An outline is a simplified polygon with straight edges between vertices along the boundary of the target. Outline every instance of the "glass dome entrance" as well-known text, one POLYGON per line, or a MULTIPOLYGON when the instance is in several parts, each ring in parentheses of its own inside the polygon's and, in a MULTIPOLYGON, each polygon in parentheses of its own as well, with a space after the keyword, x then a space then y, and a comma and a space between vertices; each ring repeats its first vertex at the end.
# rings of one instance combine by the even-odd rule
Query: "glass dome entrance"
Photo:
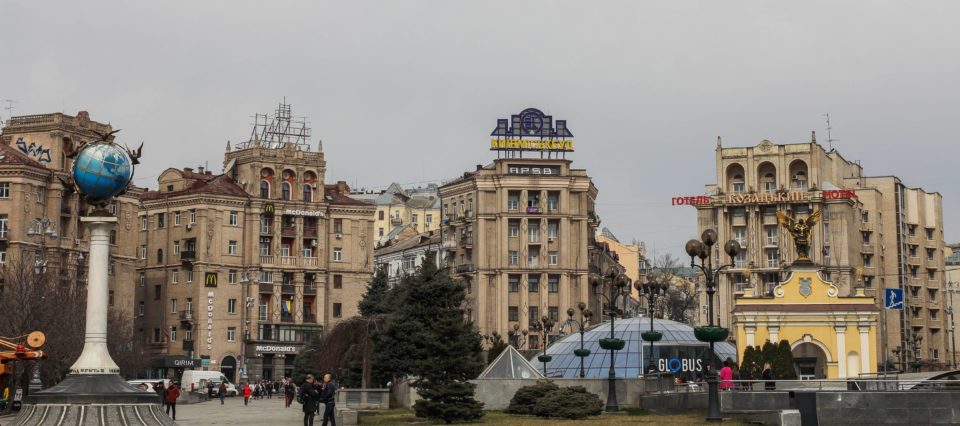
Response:
MULTIPOLYGON (((654 343, 653 353, 654 365, 664 372, 673 372, 680 375, 692 378, 698 369, 697 360, 706 360, 709 353, 709 344, 697 340, 692 327, 682 323, 661 319, 654 319, 654 330, 663 334, 662 340, 654 343)), ((642 340, 641 333, 650 330, 650 318, 623 318, 615 321, 614 336, 626 342, 625 347, 616 353, 615 368, 617 377, 638 377, 648 366, 650 348, 649 343, 642 340)), ((579 377, 580 367, 580 359, 574 355, 574 350, 580 348, 580 333, 574 332, 563 337, 548 347, 546 352, 554 358, 547 365, 548 377, 561 377, 570 378, 579 377)), ((609 321, 589 327, 584 334, 584 348, 589 349, 591 354, 583 359, 585 377, 607 377, 609 371, 610 353, 600 348, 599 340, 610 336, 610 326, 609 321)), ((715 346, 716 358, 721 361, 727 358, 737 359, 736 349, 734 345, 728 342, 718 342, 715 346)), ((570 328, 564 328, 564 332, 570 332, 570 328)))

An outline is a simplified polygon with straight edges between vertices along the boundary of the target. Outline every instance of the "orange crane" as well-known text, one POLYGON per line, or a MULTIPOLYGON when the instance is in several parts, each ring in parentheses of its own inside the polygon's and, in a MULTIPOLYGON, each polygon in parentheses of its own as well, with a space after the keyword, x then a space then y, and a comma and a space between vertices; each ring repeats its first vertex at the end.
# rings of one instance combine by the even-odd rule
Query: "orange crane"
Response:
POLYGON ((39 349, 45 342, 45 335, 39 331, 34 331, 27 335, 10 338, 0 337, 0 375, 8 373, 6 364, 15 361, 26 360, 47 359, 47 354, 39 349))

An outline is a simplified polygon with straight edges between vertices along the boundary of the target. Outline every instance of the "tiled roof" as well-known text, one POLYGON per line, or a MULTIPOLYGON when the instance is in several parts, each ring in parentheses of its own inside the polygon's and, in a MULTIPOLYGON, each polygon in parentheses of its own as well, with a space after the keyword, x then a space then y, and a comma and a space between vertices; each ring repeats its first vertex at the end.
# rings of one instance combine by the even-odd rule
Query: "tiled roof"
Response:
POLYGON ((14 147, 6 144, 0 143, 0 164, 13 165, 25 165, 42 168, 46 168, 42 164, 31 158, 14 147))
POLYGON ((379 256, 393 253, 418 247, 432 245, 437 245, 441 243, 440 234, 427 232, 428 233, 423 233, 400 240, 395 241, 388 245, 375 250, 374 256, 379 256))
POLYGON ((226 175, 209 175, 177 170, 184 178, 194 180, 194 182, 191 187, 185 190, 168 192, 152 191, 145 191, 141 197, 141 201, 146 201, 179 196, 197 194, 202 194, 221 195, 243 197, 251 196, 245 191, 230 177, 226 175))
POLYGON ((370 204, 353 198, 340 192, 336 184, 332 184, 330 185, 324 185, 325 198, 330 204, 349 205, 358 205, 369 206, 370 204))

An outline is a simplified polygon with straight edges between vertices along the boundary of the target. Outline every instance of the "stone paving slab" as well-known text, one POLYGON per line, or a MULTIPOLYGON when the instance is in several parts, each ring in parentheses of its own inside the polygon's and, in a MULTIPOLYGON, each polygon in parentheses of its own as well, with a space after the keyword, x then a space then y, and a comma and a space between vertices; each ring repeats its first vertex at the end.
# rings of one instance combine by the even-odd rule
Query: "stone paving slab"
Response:
MULTIPOLYGON (((262 425, 295 425, 302 424, 303 415, 302 406, 294 401, 289 408, 284 408, 284 399, 275 397, 271 399, 251 400, 249 406, 244 406, 242 397, 229 397, 225 399, 225 405, 221 405, 219 399, 193 404, 177 406, 177 425, 185 426, 228 425, 232 426, 257 424, 262 425)), ((320 424, 318 416, 316 424, 320 424)))

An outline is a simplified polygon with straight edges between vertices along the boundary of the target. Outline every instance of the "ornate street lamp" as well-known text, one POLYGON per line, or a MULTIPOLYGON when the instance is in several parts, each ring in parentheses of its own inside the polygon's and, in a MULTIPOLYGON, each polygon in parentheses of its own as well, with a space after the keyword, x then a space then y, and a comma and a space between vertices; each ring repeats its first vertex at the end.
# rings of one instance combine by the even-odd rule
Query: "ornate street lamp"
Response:
POLYGON ((714 325, 714 306, 715 282, 723 270, 733 266, 734 259, 741 250, 740 244, 735 240, 729 240, 724 245, 724 251, 731 259, 731 263, 719 266, 714 270, 712 251, 718 237, 717 232, 712 229, 706 229, 701 236, 701 240, 692 239, 686 243, 685 250, 691 258, 691 266, 701 270, 706 281, 706 292, 708 296, 709 326, 693 328, 695 335, 699 341, 710 342, 710 360, 714 366, 707 374, 708 390, 708 406, 706 421, 722 421, 719 405, 717 365, 714 349, 715 342, 726 340, 730 330, 714 325), (696 258, 700 258, 700 264, 696 264, 696 258))
POLYGON ((527 329, 520 330, 519 324, 514 324, 513 329, 508 331, 509 339, 515 348, 515 349, 520 350, 526 343, 526 336, 529 334, 527 329))
POLYGON ((554 321, 545 315, 537 323, 533 324, 534 331, 540 334, 542 338, 543 354, 538 356, 538 360, 543 364, 543 374, 546 379, 547 376, 547 363, 552 360, 552 356, 546 354, 546 350, 548 341, 549 333, 551 332, 554 325, 554 321))
POLYGON ((568 318, 560 327, 561 332, 568 327, 572 330, 574 325, 577 325, 580 336, 580 348, 574 350, 574 355, 580 359, 580 365, 579 378, 585 378, 584 358, 592 354, 590 350, 584 348, 584 340, 585 328, 588 324, 593 314, 591 310, 587 308, 585 303, 581 302, 577 306, 580 312, 580 320, 574 320, 575 309, 570 308, 566 311, 568 318))
POLYGON ((638 292, 646 297, 648 304, 648 315, 650 318, 650 331, 641 333, 641 338, 650 343, 649 360, 647 369, 645 374, 653 373, 656 369, 653 357, 654 343, 662 339, 662 333, 654 330, 654 313, 656 300, 660 297, 666 296, 669 283, 667 275, 664 274, 665 280, 660 281, 660 277, 656 272, 652 272, 647 275, 647 283, 635 283, 634 286, 638 292))
POLYGON ((625 305, 627 297, 629 297, 630 279, 618 271, 612 269, 604 276, 596 278, 591 282, 597 297, 607 302, 606 308, 611 319, 610 324, 610 334, 609 338, 600 339, 599 343, 601 348, 610 351, 610 364, 608 376, 608 387, 607 400, 605 412, 615 412, 619 410, 616 393, 615 380, 616 376, 615 367, 615 352, 624 348, 625 344, 624 340, 616 338, 614 333, 615 319, 622 311, 617 305, 618 301, 622 299, 625 305), (603 290, 604 286, 610 288, 610 295, 604 294, 603 290))

